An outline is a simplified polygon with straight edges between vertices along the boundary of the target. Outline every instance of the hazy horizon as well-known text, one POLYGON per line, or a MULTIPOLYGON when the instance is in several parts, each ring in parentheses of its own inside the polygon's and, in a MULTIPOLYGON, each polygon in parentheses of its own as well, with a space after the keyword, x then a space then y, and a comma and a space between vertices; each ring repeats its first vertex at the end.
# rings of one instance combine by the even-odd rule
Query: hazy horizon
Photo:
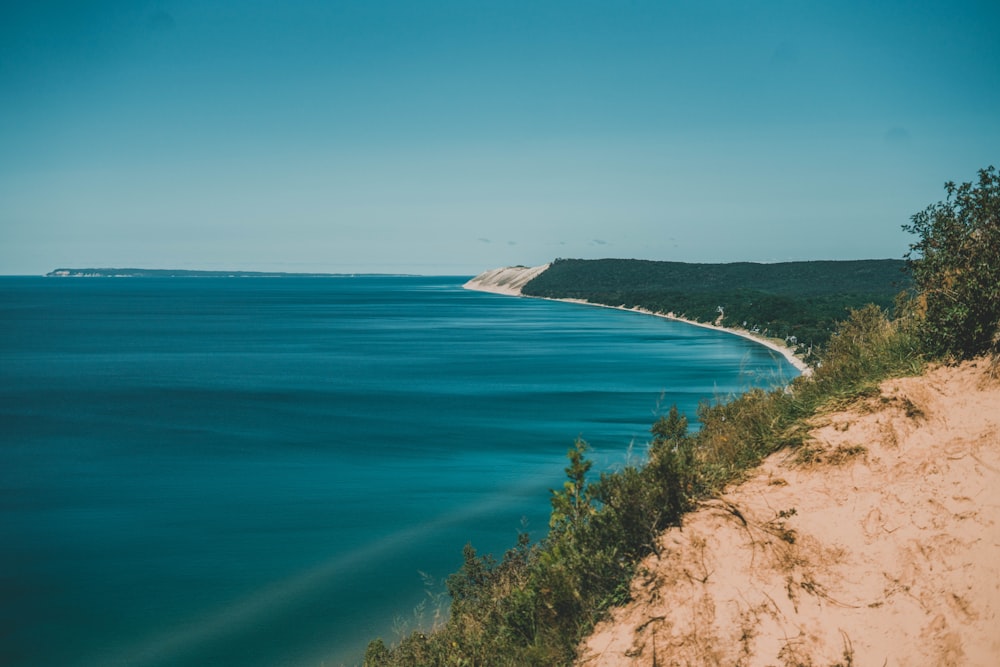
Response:
POLYGON ((913 213, 944 197, 944 181, 968 181, 1000 155, 1000 47, 996 42, 1000 5, 969 1, 946 4, 844 2, 829 6, 790 2, 738 5, 722 2, 369 2, 222 2, 101 0, 85 4, 44 0, 0 9, 0 275, 40 275, 59 267, 127 267, 207 270, 468 275, 504 265, 539 265, 558 257, 612 257, 701 262, 900 258, 911 239, 900 229, 913 213))
MULTIPOLYGON (((473 273, 459 273, 451 274, 429 273, 385 272, 341 272, 331 271, 327 272, 309 271, 259 271, 252 269, 211 269, 163 267, 129 266, 67 266, 54 267, 41 274, 0 274, 11 277, 30 277, 34 275, 45 275, 62 270, 95 271, 175 271, 215 273, 257 273, 297 275, 340 276, 367 275, 406 276, 410 275, 431 277, 438 276, 474 276, 500 267, 486 267, 473 273)), ((790 260, 794 261, 834 261, 898 260, 902 258, 880 257, 860 257, 850 260, 790 260)), ((592 259, 636 259, 628 258, 596 257, 592 259)), ((750 262, 753 263, 770 264, 782 262, 750 262)), ((731 263, 743 263, 743 260, 735 260, 731 263)), ((561 258, 552 258, 553 261, 561 258)), ((546 264, 551 262, 542 262, 546 264)))

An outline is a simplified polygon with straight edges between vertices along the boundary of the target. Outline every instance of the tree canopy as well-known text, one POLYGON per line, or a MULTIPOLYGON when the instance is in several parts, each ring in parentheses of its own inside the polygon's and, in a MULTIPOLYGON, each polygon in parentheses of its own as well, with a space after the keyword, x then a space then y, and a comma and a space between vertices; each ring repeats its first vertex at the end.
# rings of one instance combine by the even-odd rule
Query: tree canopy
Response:
POLYGON ((888 310, 892 310, 897 294, 910 286, 903 259, 786 262, 769 264, 745 262, 721 264, 706 264, 626 259, 581 260, 577 259, 560 259, 523 287, 524 295, 554 298, 574 298, 607 305, 643 308, 654 312, 671 313, 692 320, 748 329, 769 337, 783 338, 804 348, 826 345, 838 322, 847 317, 849 311, 873 303, 888 310))
POLYGON ((945 184, 947 198, 910 217, 912 221, 902 227, 920 238, 910 245, 906 258, 918 295, 918 309, 922 317, 920 327, 924 345, 929 353, 962 359, 973 357, 987 352, 1000 353, 1000 179, 994 166, 978 171, 978 181, 956 185, 953 181, 945 184))

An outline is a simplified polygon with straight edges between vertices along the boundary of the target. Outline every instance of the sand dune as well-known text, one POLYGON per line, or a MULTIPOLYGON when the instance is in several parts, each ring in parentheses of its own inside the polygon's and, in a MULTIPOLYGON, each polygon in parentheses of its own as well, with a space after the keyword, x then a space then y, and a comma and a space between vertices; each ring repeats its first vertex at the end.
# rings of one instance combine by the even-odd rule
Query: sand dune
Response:
POLYGON ((663 555, 645 560, 633 587, 634 601, 598 627, 585 644, 580 666, 777 665, 977 665, 1000 665, 1000 385, 984 361, 937 369, 922 377, 893 380, 882 384, 880 395, 815 420, 808 460, 787 451, 771 456, 751 478, 688 515, 683 527, 662 534, 663 555))
POLYGON ((521 296, 521 289, 531 280, 546 270, 549 264, 535 267, 525 267, 521 266, 500 268, 484 272, 464 284, 464 288, 472 290, 515 296, 521 296))

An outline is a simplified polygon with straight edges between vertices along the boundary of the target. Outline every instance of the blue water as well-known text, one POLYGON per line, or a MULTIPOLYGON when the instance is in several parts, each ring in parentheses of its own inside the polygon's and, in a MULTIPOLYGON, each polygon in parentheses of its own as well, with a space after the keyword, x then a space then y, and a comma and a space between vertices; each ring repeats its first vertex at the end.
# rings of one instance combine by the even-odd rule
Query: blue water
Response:
POLYGON ((692 417, 698 401, 793 377, 795 370, 760 346, 738 337, 634 313, 464 291, 461 278, 394 277, 245 279, 57 279, 0 277, 0 665, 338 665, 358 662, 369 639, 397 640, 400 632, 432 621, 443 579, 459 567, 464 543, 500 555, 525 528, 537 539, 546 534, 549 489, 561 485, 566 451, 578 435, 592 444, 599 469, 642 455, 651 423, 674 402, 692 417))

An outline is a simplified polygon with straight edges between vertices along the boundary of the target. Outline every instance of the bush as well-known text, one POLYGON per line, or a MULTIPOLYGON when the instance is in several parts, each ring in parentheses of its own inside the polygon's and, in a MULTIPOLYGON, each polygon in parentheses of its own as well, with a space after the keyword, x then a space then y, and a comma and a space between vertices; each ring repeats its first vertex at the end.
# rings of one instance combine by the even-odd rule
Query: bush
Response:
POLYGON ((827 399, 846 397, 873 387, 884 378, 900 374, 917 372, 922 364, 921 348, 912 318, 907 315, 908 307, 903 303, 897 309, 901 314, 894 320, 890 320, 887 312, 874 305, 850 312, 849 316, 839 327, 823 354, 823 359, 816 372, 814 391, 827 399))
POLYGON ((928 352, 937 356, 965 359, 989 352, 1000 353, 1000 177, 992 166, 979 171, 978 183, 945 183, 947 198, 914 215, 904 229, 918 236, 919 240, 911 245, 906 257, 918 293, 919 306, 922 313, 921 338, 928 352))

